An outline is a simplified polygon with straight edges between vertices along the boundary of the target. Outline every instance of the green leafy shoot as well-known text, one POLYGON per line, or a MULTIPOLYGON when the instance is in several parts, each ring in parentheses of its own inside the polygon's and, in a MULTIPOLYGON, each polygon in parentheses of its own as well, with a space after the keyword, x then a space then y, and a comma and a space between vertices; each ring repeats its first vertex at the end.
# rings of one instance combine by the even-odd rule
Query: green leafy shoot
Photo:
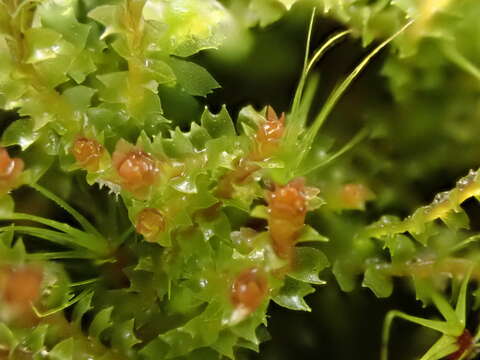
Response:
MULTIPOLYGON (((454 310, 442 295, 433 290, 431 297, 434 304, 446 321, 436 320, 431 320, 409 315, 397 310, 390 311, 385 318, 382 339, 382 343, 381 360, 388 360, 388 346, 390 330, 392 323, 395 318, 399 318, 428 328, 443 333, 440 338, 421 358, 421 360, 439 360, 449 355, 454 354, 459 356, 454 359, 459 359, 465 356, 472 350, 474 341, 466 341, 468 346, 463 349, 460 345, 459 337, 466 337, 471 340, 471 335, 465 327, 466 323, 466 306, 467 288, 473 268, 472 266, 465 275, 459 292, 455 308, 454 310)), ((477 333, 473 339, 477 338, 480 335, 477 333)))

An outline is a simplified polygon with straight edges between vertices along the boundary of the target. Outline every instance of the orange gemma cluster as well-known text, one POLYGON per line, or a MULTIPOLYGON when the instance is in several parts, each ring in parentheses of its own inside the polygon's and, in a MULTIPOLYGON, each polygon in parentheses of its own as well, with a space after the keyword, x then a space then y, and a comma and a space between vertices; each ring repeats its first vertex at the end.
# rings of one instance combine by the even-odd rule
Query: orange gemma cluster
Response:
POLYGON ((18 185, 20 181, 20 175, 24 167, 23 161, 19 158, 11 158, 5 148, 0 147, 0 193, 5 193, 18 185))
POLYGON ((268 221, 270 235, 274 249, 278 256, 284 259, 292 259, 294 247, 300 231, 303 227, 307 210, 307 198, 305 192, 305 187, 304 180, 300 178, 292 181, 284 186, 276 186, 274 190, 267 195, 268 208, 269 212, 268 221))
POLYGON ((72 153, 75 158, 78 165, 90 171, 97 171, 99 167, 101 157, 104 152, 104 147, 100 143, 95 140, 83 137, 79 137, 73 144, 72 153))
POLYGON ((165 230, 165 221, 164 217, 160 212, 160 211, 154 208, 145 208, 138 214, 136 224, 136 232, 144 236, 147 241, 155 241, 156 236, 165 230))
POLYGON ((113 154, 112 159, 116 170, 122 181, 122 186, 129 191, 136 191, 154 184, 157 175, 159 171, 155 159, 150 154, 138 149, 131 150, 126 153, 117 149, 113 154))
POLYGON ((261 304, 265 298, 268 292, 268 285, 266 276, 260 268, 252 267, 240 273, 235 279, 232 285, 231 292, 231 301, 236 308, 243 308, 250 313, 257 309, 261 304))
MULTIPOLYGON (((123 140, 117 142, 115 150, 112 155, 112 164, 120 180, 118 180, 123 188, 131 192, 136 196, 143 197, 145 189, 154 184, 157 178, 159 171, 158 162, 153 156, 137 147, 130 144, 123 140)), ((75 141, 71 151, 78 165, 87 170, 92 171, 98 171, 100 165, 100 161, 105 151, 105 147, 96 140, 83 137, 78 137, 75 141)), ((161 212, 154 208, 145 208, 138 214, 136 222, 136 231, 140 234, 144 236, 147 241, 155 241, 156 236, 165 230, 165 219, 161 212)))

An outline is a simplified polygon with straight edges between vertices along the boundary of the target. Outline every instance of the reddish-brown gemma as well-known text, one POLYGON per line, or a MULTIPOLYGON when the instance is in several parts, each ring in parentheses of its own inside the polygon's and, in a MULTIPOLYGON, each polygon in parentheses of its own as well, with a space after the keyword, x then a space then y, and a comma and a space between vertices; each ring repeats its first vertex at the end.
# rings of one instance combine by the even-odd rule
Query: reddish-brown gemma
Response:
POLYGON ((232 285, 231 292, 231 301, 235 307, 242 307, 247 309, 250 311, 254 311, 264 300, 268 292, 268 285, 266 276, 260 268, 256 267, 252 267, 241 272, 235 279, 232 285))
POLYGON ((165 230, 165 221, 164 217, 160 211, 154 208, 145 208, 138 214, 136 224, 136 232, 144 236, 147 241, 153 241, 156 236, 165 230))
POLYGON ((75 158, 78 165, 88 170, 93 171, 98 170, 101 157, 104 152, 104 147, 97 141, 93 139, 89 139, 85 137, 79 137, 74 143, 72 149, 72 153, 75 158))
POLYGON ((127 190, 134 191, 151 185, 155 182, 158 169, 155 159, 149 154, 139 149, 134 148, 125 153, 119 148, 113 153, 113 161, 118 174, 122 179, 122 184, 127 190))
POLYGON ((41 285, 43 278, 43 274, 40 268, 29 266, 15 269, 7 269, 6 272, 5 281, 3 289, 3 297, 7 303, 18 308, 23 309, 29 308, 40 296, 41 290, 41 285))
POLYGON ((0 192, 8 191, 17 185, 19 177, 24 167, 23 161, 19 158, 11 158, 5 148, 0 147, 0 192))
POLYGON ((362 184, 356 184, 353 183, 349 184, 345 184, 342 188, 341 193, 341 197, 342 207, 349 209, 363 209, 365 206, 365 201, 372 200, 375 196, 373 192, 369 188, 362 184))

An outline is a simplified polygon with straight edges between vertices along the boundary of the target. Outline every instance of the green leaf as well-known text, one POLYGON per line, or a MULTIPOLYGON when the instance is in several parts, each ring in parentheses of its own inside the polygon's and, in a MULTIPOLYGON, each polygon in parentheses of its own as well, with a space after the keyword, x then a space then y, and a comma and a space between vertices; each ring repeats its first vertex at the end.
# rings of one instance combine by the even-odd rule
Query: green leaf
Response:
POLYGON ((284 5, 287 10, 290 10, 291 8, 298 0, 276 0, 278 1, 282 4, 284 5))
POLYGON ((308 225, 305 225, 302 230, 297 241, 297 242, 301 243, 302 242, 328 242, 329 240, 328 238, 320 234, 312 227, 308 225))
POLYGON ((424 307, 425 307, 431 303, 431 299, 433 291, 432 285, 428 278, 427 278, 420 276, 414 276, 416 275, 412 276, 416 299, 417 300, 421 301, 424 307))
POLYGON ((210 74, 202 67, 194 63, 176 58, 170 57, 169 63, 176 77, 177 82, 184 91, 191 95, 198 96, 205 96, 213 91, 212 90, 221 87, 210 74))
POLYGON ((124 352, 126 352, 132 348, 133 346, 141 341, 137 339, 134 333, 134 324, 135 320, 131 319, 124 322, 115 326, 112 331, 112 337, 111 341, 114 348, 119 349, 124 352))
POLYGON ((188 134, 187 135, 192 143, 196 150, 204 150, 206 146, 207 141, 211 139, 211 138, 206 129, 205 128, 200 126, 196 123, 192 123, 191 128, 188 134))
POLYGON ((454 231, 458 231, 460 229, 469 229, 469 219, 467 214, 462 210, 459 211, 451 210, 445 216, 441 217, 441 219, 448 227, 454 231))
POLYGON ((391 277, 389 276, 375 265, 369 266, 365 273, 363 282, 361 286, 370 288, 374 293, 377 297, 382 298, 389 297, 393 290, 393 283, 391 277))
POLYGON ((121 71, 101 75, 97 75, 98 80, 100 80, 105 87, 99 91, 100 99, 106 102, 113 103, 127 103, 128 101, 127 94, 128 84, 127 80, 128 76, 128 71, 121 71))
POLYGON ((56 345, 49 353, 49 360, 71 360, 73 359, 74 351, 74 341, 73 337, 68 339, 64 340, 56 345))
POLYGON ((303 282, 295 280, 296 279, 286 278, 283 286, 280 290, 279 293, 273 296, 272 300, 279 305, 292 310, 311 311, 311 309, 305 301, 304 298, 305 296, 314 292, 315 290, 313 287, 303 282))
POLYGON ((1 345, 9 349, 14 349, 18 343, 18 341, 15 337, 14 333, 8 328, 6 324, 2 322, 1 324, 0 322, 0 345, 1 345))
POLYGON ((49 1, 43 1, 37 9, 37 13, 40 18, 43 26, 54 30, 62 35, 64 39, 74 45, 76 49, 84 49, 90 29, 90 25, 84 24, 77 21, 75 14, 75 9, 78 5, 76 0, 51 0, 49 1))
POLYGON ((332 271, 342 291, 349 292, 355 288, 358 268, 354 262, 347 259, 339 259, 335 261, 332 271))
POLYGON ((40 138, 40 133, 34 130, 34 125, 32 119, 19 119, 12 123, 4 132, 2 136, 2 146, 20 145, 21 149, 24 150, 28 148, 32 144, 40 138))
POLYGON ((178 158, 182 158, 186 156, 192 155, 194 153, 194 149, 192 144, 187 136, 177 127, 175 130, 170 132, 172 138, 168 139, 163 139, 163 147, 167 155, 173 157, 178 158))
POLYGON ((40 350, 44 349, 45 345, 45 340, 49 326, 46 324, 42 324, 38 326, 26 337, 25 342, 25 346, 31 351, 35 353, 40 351, 40 350))
POLYGON ((329 266, 329 261, 323 252, 314 248, 308 247, 297 247, 295 250, 295 256, 292 271, 287 275, 297 280, 308 283, 317 284, 325 284, 325 282, 318 277, 319 272, 329 266))
POLYGON ((385 246, 388 247, 393 263, 402 264, 409 260, 415 255, 416 251, 415 245, 411 239, 406 236, 401 234, 386 237, 385 242, 385 246))
POLYGON ((234 359, 234 346, 236 345, 238 338, 232 332, 228 330, 224 330, 219 334, 219 338, 215 343, 210 346, 220 354, 230 359, 234 359))
POLYGON ((254 209, 250 212, 250 216, 255 217, 253 218, 258 218, 267 220, 269 218, 268 211, 268 207, 264 205, 258 205, 254 207, 254 209))
POLYGON ((109 307, 104 309, 103 309, 96 314, 90 326, 88 331, 90 336, 94 338, 99 338, 102 332, 108 328, 112 326, 111 315, 114 307, 109 307))
POLYGON ((244 13, 245 11, 244 21, 248 27, 255 26, 258 22, 261 27, 264 27, 280 19, 285 12, 285 9, 279 1, 275 0, 251 0, 245 3, 246 10, 245 8, 244 13))
POLYGON ((81 328, 81 324, 82 318, 89 310, 93 308, 92 304, 91 304, 94 293, 93 290, 89 295, 79 301, 73 310, 72 321, 77 327, 81 328))
POLYGON ((233 122, 225 106, 223 106, 221 110, 218 114, 212 114, 206 107, 201 117, 201 123, 202 127, 206 129, 209 134, 212 138, 219 138, 223 136, 230 137, 236 136, 235 128, 234 127, 233 122))
POLYGON ((27 51, 27 58, 26 63, 35 64, 49 60, 55 59, 63 55, 71 55, 74 51, 73 46, 62 39, 62 35, 55 31, 45 28, 31 28, 25 33, 26 43, 28 44, 27 51))
POLYGON ((257 335, 257 330, 262 323, 266 324, 265 315, 263 311, 258 311, 253 313, 246 319, 242 321, 229 329, 239 337, 258 347, 261 341, 257 335))
POLYGON ((81 111, 86 111, 90 106, 91 100, 96 91, 97 90, 84 86, 77 86, 71 87, 66 90, 62 94, 72 106, 75 109, 81 111))
POLYGON ((88 13, 88 16, 93 19, 105 26, 105 29, 99 40, 101 40, 108 36, 112 34, 121 33, 125 30, 121 22, 124 13, 120 5, 104 5, 97 7, 88 13))
POLYGON ((75 57, 68 70, 68 74, 78 85, 84 82, 87 76, 97 70, 97 67, 94 62, 92 54, 88 50, 84 50, 75 57))
POLYGON ((3 218, 8 218, 14 211, 14 206, 15 206, 13 198, 9 195, 4 195, 0 197, 0 219, 3 218))

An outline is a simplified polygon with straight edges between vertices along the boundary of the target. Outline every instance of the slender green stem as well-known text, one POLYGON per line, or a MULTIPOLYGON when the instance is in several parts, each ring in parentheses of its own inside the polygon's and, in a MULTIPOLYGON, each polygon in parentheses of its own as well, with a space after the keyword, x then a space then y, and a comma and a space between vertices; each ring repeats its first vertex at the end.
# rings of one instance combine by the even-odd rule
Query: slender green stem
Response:
POLYGON ((26 255, 29 260, 47 260, 68 259, 91 259, 93 258, 90 254, 80 253, 76 251, 59 251, 57 252, 34 253, 29 253, 26 255))
POLYGON ((458 51, 454 45, 448 45, 443 47, 444 53, 447 57, 460 68, 466 72, 473 76, 478 80, 480 80, 480 69, 462 54, 458 51))
POLYGON ((118 242, 118 244, 121 244, 126 241, 127 238, 135 232, 135 229, 132 227, 130 227, 120 235, 118 242))
MULTIPOLYGON (((82 236, 75 236, 47 229, 29 226, 14 226, 13 231, 19 232, 36 237, 65 246, 78 246, 92 251, 97 254, 102 254, 107 252, 106 244, 98 241, 98 238, 86 233, 82 233, 82 236)), ((0 232, 8 231, 12 230, 12 226, 8 226, 4 227, 0 227, 0 232)))
POLYGON ((308 74, 316 63, 317 61, 321 59, 321 58, 330 47, 334 45, 339 41, 352 32, 351 30, 345 30, 334 35, 325 42, 320 49, 316 51, 314 55, 308 64, 306 68, 306 74, 308 74))
POLYGON ((100 280, 98 279, 100 278, 92 278, 94 279, 90 279, 82 281, 71 283, 68 285, 71 287, 82 286, 94 283, 100 280))
POLYGON ((466 247, 472 243, 480 240, 480 234, 475 235, 471 236, 457 244, 450 249, 449 253, 453 253, 458 251, 466 247))
POLYGON ((65 309, 76 303, 86 297, 90 295, 92 291, 88 290, 85 290, 80 294, 72 299, 61 305, 55 308, 49 310, 45 312, 40 312, 36 307, 32 305, 32 308, 35 314, 40 318, 46 317, 52 315, 65 309))
POLYGON ((298 111, 302 97, 307 77, 309 73, 312 68, 321 58, 326 52, 329 49, 333 46, 352 31, 346 30, 334 35, 327 40, 318 50, 316 50, 311 60, 307 63, 306 63, 299 82, 294 98, 294 102, 292 106, 292 114, 296 115, 298 111))
POLYGON ((299 176, 304 176, 311 172, 316 170, 319 168, 328 164, 344 154, 364 139, 368 134, 367 129, 363 129, 357 134, 346 144, 340 149, 338 151, 331 155, 326 159, 310 167, 299 171, 299 176))
POLYGON ((411 20, 398 31, 379 45, 365 57, 349 75, 345 79, 340 85, 333 90, 322 109, 314 121, 307 134, 305 141, 307 148, 310 148, 316 135, 330 113, 341 97, 349 87, 352 82, 356 79, 361 72, 375 55, 380 52, 383 48, 407 29, 413 22, 413 20, 411 20))
POLYGON ((74 244, 79 246, 72 236, 55 231, 47 229, 40 228, 28 226, 8 226, 4 227, 0 227, 0 232, 10 231, 13 229, 14 231, 37 237, 61 245, 66 246, 74 244))
POLYGON ((31 184, 30 186, 39 192, 43 195, 51 200, 61 207, 71 215, 83 227, 85 231, 89 232, 101 239, 103 239, 103 237, 93 225, 82 215, 74 209, 63 200, 59 197, 48 190, 37 184, 31 184))
POLYGON ((67 224, 34 215, 23 213, 14 213, 7 216, 1 217, 1 220, 23 220, 30 221, 42 224, 51 227, 55 229, 72 235, 73 236, 77 236, 81 234, 85 234, 84 232, 73 227, 67 224))
POLYGON ((463 279, 458 297, 455 312, 461 324, 462 324, 464 328, 466 324, 466 303, 468 283, 470 279, 471 275, 473 271, 473 265, 469 267, 469 268, 463 279))
POLYGON ((307 34, 306 46, 305 47, 304 62, 299 84, 297 87, 292 107, 292 113, 295 114, 298 107, 300 103, 300 100, 302 96, 305 80, 307 73, 308 60, 310 51, 311 35, 313 31, 313 27, 316 9, 315 7, 312 11, 307 34))

